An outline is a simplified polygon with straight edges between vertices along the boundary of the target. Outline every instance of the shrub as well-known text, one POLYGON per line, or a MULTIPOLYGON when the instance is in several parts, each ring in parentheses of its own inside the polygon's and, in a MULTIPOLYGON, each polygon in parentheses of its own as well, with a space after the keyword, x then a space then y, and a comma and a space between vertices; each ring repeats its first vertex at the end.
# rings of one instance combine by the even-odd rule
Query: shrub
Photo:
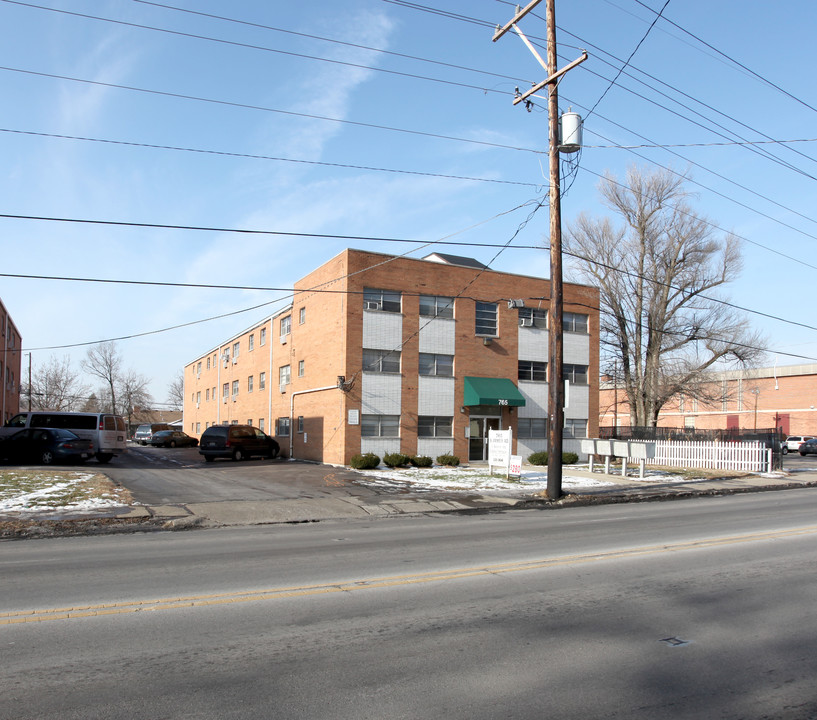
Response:
POLYGON ((397 468, 404 467, 409 464, 410 459, 408 456, 401 453, 386 453, 384 456, 383 461, 386 466, 390 468, 397 468))
POLYGON ((430 467, 434 464, 432 458, 425 456, 412 456, 410 460, 411 465, 418 468, 425 468, 430 467))
POLYGON ((459 457, 452 455, 441 455, 436 458, 436 462, 440 465, 451 466, 458 466, 460 462, 459 457))
POLYGON ((528 456, 528 463, 532 465, 543 466, 548 464, 548 459, 549 455, 547 451, 538 451, 540 452, 535 452, 528 456))
POLYGON ((352 457, 350 461, 350 466, 355 469, 372 469, 377 467, 380 463, 380 457, 373 453, 367 453, 365 454, 357 454, 352 457))
MULTIPOLYGON (((546 451, 539 451, 531 454, 528 458, 528 463, 532 465, 543 466, 548 465, 549 453, 546 451)), ((578 463, 578 454, 570 452, 566 452, 562 454, 562 465, 572 465, 578 463)))

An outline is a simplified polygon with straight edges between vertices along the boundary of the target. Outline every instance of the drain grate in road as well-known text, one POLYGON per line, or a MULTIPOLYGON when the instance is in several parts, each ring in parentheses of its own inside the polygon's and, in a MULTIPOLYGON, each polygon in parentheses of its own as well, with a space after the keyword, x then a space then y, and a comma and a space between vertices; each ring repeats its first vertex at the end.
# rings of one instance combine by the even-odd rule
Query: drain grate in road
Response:
POLYGON ((680 647, 685 646, 690 644, 690 641, 684 640, 677 637, 666 637, 659 641, 671 647, 680 647))

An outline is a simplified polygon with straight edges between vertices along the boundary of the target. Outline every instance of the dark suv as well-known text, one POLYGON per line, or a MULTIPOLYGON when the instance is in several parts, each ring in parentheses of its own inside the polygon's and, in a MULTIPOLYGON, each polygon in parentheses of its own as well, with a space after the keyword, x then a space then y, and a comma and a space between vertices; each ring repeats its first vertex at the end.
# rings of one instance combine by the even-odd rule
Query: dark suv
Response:
POLYGON ((248 425, 218 425, 207 428, 200 438, 199 451, 207 462, 212 462, 217 457, 231 458, 238 461, 249 458, 254 455, 275 458, 279 452, 279 445, 275 440, 260 430, 248 425))

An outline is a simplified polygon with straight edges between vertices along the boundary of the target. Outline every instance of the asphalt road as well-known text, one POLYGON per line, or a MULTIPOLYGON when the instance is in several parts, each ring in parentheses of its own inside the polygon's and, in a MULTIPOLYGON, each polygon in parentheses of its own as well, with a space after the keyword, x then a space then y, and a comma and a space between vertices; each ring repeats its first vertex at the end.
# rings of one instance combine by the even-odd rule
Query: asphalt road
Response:
POLYGON ((148 505, 209 502, 236 500, 268 500, 319 497, 345 492, 362 496, 372 492, 368 489, 355 483, 356 475, 343 469, 315 464, 256 458, 240 462, 219 459, 206 464, 196 448, 156 448, 148 446, 131 445, 127 454, 116 458, 101 468, 105 474, 131 491, 136 502, 148 505))
POLYGON ((659 718, 817 718, 817 620, 814 615, 817 490, 794 490, 683 501, 471 516, 456 515, 135 535, 55 539, 0 544, 2 672, 0 676, 0 718, 333 718, 659 718))

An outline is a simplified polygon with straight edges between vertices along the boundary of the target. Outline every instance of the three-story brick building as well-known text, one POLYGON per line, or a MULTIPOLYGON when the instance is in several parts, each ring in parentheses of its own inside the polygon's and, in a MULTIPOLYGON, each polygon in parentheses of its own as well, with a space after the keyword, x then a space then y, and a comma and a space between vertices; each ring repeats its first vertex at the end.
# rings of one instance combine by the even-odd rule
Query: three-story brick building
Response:
MULTIPOLYGON (((185 367, 184 430, 197 437, 212 424, 249 423, 277 437, 283 452, 297 458, 344 465, 358 452, 400 452, 433 457, 455 453, 463 462, 487 459, 487 430, 512 428, 515 453, 522 455, 547 448, 549 280, 493 271, 468 258, 436 254, 420 260, 349 249, 295 283, 292 305, 211 349, 185 367)), ((564 284, 564 375, 570 382, 569 401, 565 410, 564 449, 578 451, 579 439, 596 433, 598 420, 598 291, 592 287, 564 284)))

